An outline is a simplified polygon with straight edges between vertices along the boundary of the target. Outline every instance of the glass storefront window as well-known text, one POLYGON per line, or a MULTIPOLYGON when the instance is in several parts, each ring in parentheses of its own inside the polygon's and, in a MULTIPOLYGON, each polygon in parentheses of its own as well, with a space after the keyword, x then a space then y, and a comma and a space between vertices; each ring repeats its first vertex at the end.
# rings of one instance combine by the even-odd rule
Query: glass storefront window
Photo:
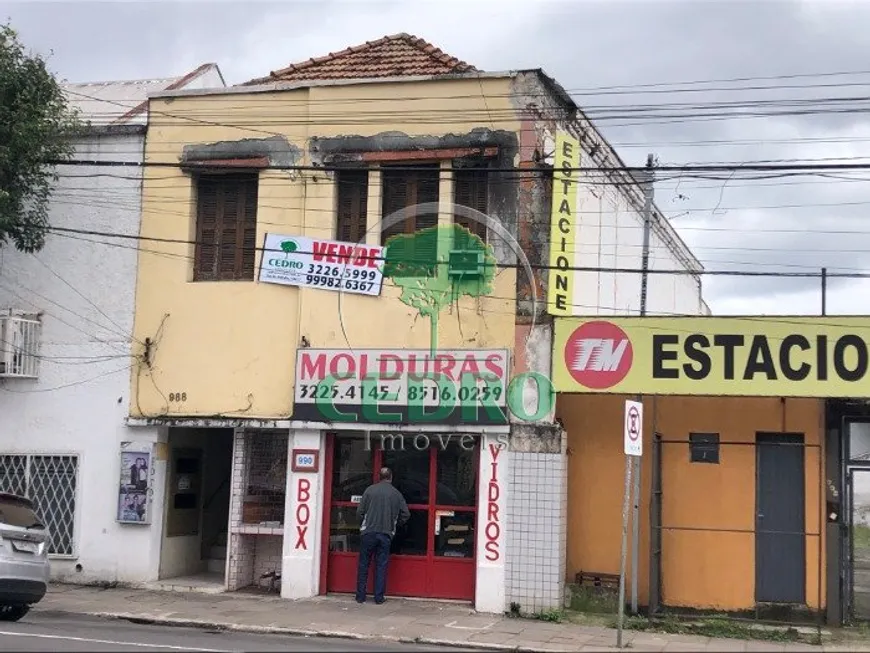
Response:
POLYGON ((412 510, 408 521, 405 525, 398 527, 391 548, 391 554, 416 555, 426 555, 428 542, 428 510, 412 510))
POLYGON ((333 507, 330 512, 329 552, 358 552, 360 548, 360 540, 359 521, 357 517, 357 507, 333 507))
POLYGON ((336 439, 335 445, 332 478, 332 502, 352 501, 354 497, 359 497, 372 482, 373 478, 373 450, 366 448, 366 440, 362 437, 336 439))
MULTIPOLYGON (((334 439, 332 483, 332 505, 330 509, 329 552, 358 553, 360 546, 359 522, 356 503, 366 489, 375 482, 376 467, 387 466, 393 471, 393 485, 401 492, 409 507, 411 515, 409 521, 397 529, 391 548, 393 554, 413 556, 433 555, 443 558, 474 558, 475 508, 477 504, 477 443, 470 449, 462 446, 463 440, 452 438, 443 445, 439 443, 422 450, 412 447, 366 446, 377 438, 342 435, 334 439), (434 469, 435 479, 430 472, 434 469)), ((405 445, 409 445, 409 438, 405 438, 405 445)))
POLYGON ((450 557, 471 558, 474 554, 474 536, 475 512, 436 511, 435 546, 435 556, 450 557))
POLYGON ((409 505, 416 505, 427 504, 429 500, 430 460, 430 453, 429 449, 417 450, 412 448, 401 451, 383 450, 383 465, 390 468, 393 474, 393 484, 402 494, 409 505))
POLYGON ((870 423, 866 422, 852 422, 848 424, 849 442, 849 456, 852 461, 856 461, 865 462, 870 460, 870 423))
POLYGON ((437 505, 456 506, 476 506, 477 478, 477 471, 475 449, 467 449, 461 446, 460 442, 450 441, 445 449, 437 448, 437 476, 436 501, 437 505))

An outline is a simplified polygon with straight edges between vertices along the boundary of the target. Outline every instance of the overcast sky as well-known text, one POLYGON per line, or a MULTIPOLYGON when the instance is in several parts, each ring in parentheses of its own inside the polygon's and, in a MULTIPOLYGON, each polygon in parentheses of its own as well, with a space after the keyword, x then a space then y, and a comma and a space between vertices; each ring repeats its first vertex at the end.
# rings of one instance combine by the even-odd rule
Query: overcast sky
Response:
MULTIPOLYGON (((618 1, 455 0, 387 2, 317 0, 309 2, 38 2, 0 2, 0 20, 9 18, 27 45, 50 56, 50 67, 68 82, 178 76, 204 62, 216 62, 231 85, 292 63, 398 32, 409 32, 484 70, 502 70, 541 67, 576 96, 628 164, 642 165, 650 151, 664 164, 825 159, 870 161, 870 102, 853 99, 831 105, 830 98, 870 97, 870 2, 825 0, 794 2, 618 1), (750 117, 744 107, 741 116, 721 120, 722 109, 691 109, 692 121, 671 106, 668 117, 645 114, 627 118, 606 107, 686 103, 703 106, 714 102, 777 101, 763 111, 794 111, 784 100, 823 99, 801 106, 802 115, 750 117), (774 80, 666 86, 661 83, 797 75, 822 75, 774 80), (746 86, 780 86, 773 89, 750 89, 746 86)), ((870 253, 870 170, 829 176, 750 179, 738 174, 731 180, 672 179, 656 185, 656 201, 708 269, 754 269, 805 272, 827 266, 830 272, 870 270, 866 259, 870 253)), ((705 278, 705 296, 715 313, 814 314, 820 310, 820 283, 815 279, 705 278)), ((828 313, 870 313, 870 280, 829 281, 828 313)))

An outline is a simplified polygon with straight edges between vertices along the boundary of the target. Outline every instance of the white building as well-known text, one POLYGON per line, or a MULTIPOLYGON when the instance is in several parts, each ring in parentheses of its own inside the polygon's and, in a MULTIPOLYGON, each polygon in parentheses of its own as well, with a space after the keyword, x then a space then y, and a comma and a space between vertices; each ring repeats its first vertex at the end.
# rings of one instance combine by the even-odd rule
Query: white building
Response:
MULTIPOLYGON (((121 523, 121 451, 157 453, 158 429, 129 429, 125 424, 130 394, 131 342, 139 228, 142 168, 134 166, 122 169, 96 166, 62 166, 50 207, 50 230, 42 251, 26 255, 8 245, 0 250, 0 489, 24 494, 34 499, 51 533, 52 570, 54 579, 81 582, 140 582, 158 578, 161 528, 142 524, 121 523), (120 233, 128 238, 110 238, 81 231, 120 233)), ((77 143, 75 159, 142 162, 147 117, 147 94, 158 90, 226 86, 216 64, 206 64, 179 78, 69 84, 64 87, 71 104, 80 110, 82 120, 90 123, 89 133, 77 143)), ((151 489, 164 475, 161 463, 148 463, 151 489)), ((138 519, 135 509, 124 516, 138 519)), ((160 519, 161 508, 151 517, 160 519)))

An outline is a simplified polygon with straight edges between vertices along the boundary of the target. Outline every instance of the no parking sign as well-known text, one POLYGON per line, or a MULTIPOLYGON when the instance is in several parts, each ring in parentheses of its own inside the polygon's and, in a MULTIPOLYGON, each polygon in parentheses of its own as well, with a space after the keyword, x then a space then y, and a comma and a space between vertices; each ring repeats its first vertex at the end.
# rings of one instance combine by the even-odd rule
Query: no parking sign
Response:
POLYGON ((642 435, 643 413, 643 406, 642 402, 627 400, 625 404, 624 448, 625 455, 638 456, 642 456, 642 435))

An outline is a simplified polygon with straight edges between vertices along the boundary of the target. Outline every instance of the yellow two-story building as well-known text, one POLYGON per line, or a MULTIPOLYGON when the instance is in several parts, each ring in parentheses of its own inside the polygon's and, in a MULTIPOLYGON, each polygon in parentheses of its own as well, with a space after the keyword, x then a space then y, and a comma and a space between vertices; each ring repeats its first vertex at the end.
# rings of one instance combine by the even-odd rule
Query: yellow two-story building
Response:
POLYGON ((557 129, 578 130, 576 107, 562 89, 540 71, 484 73, 413 36, 400 34, 291 66, 243 85, 212 91, 170 91, 151 96, 146 147, 135 321, 130 425, 161 426, 155 466, 161 584, 232 590, 254 585, 294 598, 355 590, 359 536, 355 505, 382 465, 390 467, 412 515, 393 540, 388 594, 473 601, 478 609, 500 613, 515 602, 527 610, 560 606, 565 572, 565 450, 547 407, 532 419, 537 430, 508 419, 519 395, 509 382, 519 371, 549 372, 549 327, 540 323, 550 224, 552 174, 546 171, 557 129), (439 271, 410 278, 390 262, 390 236, 405 250, 420 253, 435 241, 439 271), (442 379, 426 386, 426 373, 442 379))

